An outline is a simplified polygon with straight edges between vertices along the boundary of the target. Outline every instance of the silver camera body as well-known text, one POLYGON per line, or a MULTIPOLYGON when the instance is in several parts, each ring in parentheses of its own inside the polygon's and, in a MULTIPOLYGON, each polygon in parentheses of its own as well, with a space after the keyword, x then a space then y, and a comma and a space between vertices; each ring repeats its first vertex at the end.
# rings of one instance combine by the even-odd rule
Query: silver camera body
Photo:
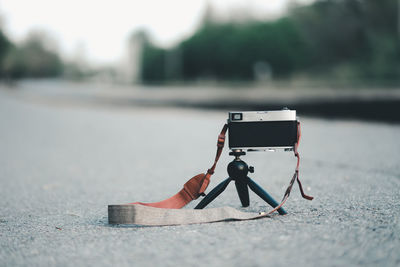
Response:
POLYGON ((292 150, 297 141, 298 121, 296 114, 296 110, 282 109, 284 110, 262 111, 241 111, 229 112, 228 125, 229 133, 228 137, 229 141, 229 149, 236 150, 238 149, 250 151, 255 150, 273 150, 277 149, 292 150))

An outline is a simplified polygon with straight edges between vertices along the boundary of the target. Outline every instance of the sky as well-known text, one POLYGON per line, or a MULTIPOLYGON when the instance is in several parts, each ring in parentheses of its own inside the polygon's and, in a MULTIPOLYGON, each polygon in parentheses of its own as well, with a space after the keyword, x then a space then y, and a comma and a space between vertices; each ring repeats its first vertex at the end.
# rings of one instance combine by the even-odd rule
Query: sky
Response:
POLYGON ((84 56, 87 61, 96 64, 107 64, 114 63, 122 57, 126 48, 129 35, 138 30, 143 29, 149 32, 155 43, 164 47, 170 47, 193 34, 200 23, 207 6, 211 5, 214 11, 223 17, 229 14, 238 14, 242 11, 251 13, 258 18, 265 19, 277 17, 284 13, 289 2, 307 3, 312 0, 171 0, 165 1, 157 0, 33 0, 0 0, 0 14, 2 27, 10 39, 16 42, 23 40, 27 33, 33 30, 40 30, 46 32, 54 38, 58 45, 58 51, 63 54, 64 58, 71 59, 84 56))

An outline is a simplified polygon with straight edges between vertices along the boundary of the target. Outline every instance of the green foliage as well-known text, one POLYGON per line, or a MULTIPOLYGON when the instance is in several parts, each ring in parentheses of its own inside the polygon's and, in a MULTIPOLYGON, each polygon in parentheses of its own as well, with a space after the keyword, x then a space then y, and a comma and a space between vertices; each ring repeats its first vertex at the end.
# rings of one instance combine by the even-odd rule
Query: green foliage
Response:
POLYGON ((2 30, 0 28, 0 77, 2 77, 4 75, 1 67, 3 64, 4 60, 12 46, 12 44, 4 34, 2 30))
POLYGON ((335 79, 335 74, 341 73, 341 77, 348 79, 398 79, 400 59, 399 52, 398 4, 397 0, 384 0, 380 1, 370 0, 350 0, 344 1, 332 0, 318 1, 312 5, 299 8, 293 11, 291 15, 301 30, 301 33, 305 38, 311 51, 309 62, 312 71, 331 73, 335 79))
POLYGON ((311 6, 303 7, 294 11, 292 15, 301 30, 302 35, 304 36, 311 51, 310 65, 317 66, 331 66, 350 59, 362 58, 366 51, 366 34, 363 26, 363 22, 361 6, 357 0, 349 0, 347 1, 320 1, 311 6))
POLYGON ((18 46, 11 45, 4 57, 1 63, 1 71, 4 77, 16 79, 27 77, 37 78, 44 77, 52 77, 61 75, 63 70, 63 65, 62 61, 56 52, 51 51, 51 49, 47 48, 45 42, 46 38, 41 34, 31 34, 25 42, 18 46))
POLYGON ((253 79, 253 72, 254 64, 261 61, 269 63, 277 76, 285 76, 298 66, 302 64, 307 53, 304 43, 295 26, 290 19, 285 18, 271 23, 223 24, 224 25, 212 24, 208 24, 200 30, 193 36, 181 44, 181 48, 183 53, 183 74, 186 79, 194 79, 200 77, 210 77, 218 79, 245 80, 249 80, 253 79))
POLYGON ((142 55, 142 80, 145 82, 160 82, 165 80, 165 50, 158 48, 147 42, 144 45, 142 55))
MULTIPOLYGON (((260 62, 270 67, 274 78, 289 77, 298 73, 312 77, 320 75, 331 77, 331 79, 352 79, 399 80, 400 70, 400 32, 398 8, 398 0, 319 0, 310 5, 293 8, 286 17, 271 22, 225 23, 218 23, 211 21, 205 21, 203 26, 192 36, 180 44, 176 49, 180 50, 182 64, 180 72, 170 72, 176 73, 185 80, 207 79, 226 80, 251 80, 255 78, 255 66, 260 62)), ((165 74, 167 63, 164 56, 170 52, 148 44, 144 50, 142 66, 143 81, 162 81, 175 78, 165 74)))
MULTIPOLYGON (((254 65, 258 62, 266 62, 271 66, 276 76, 285 76, 298 67, 304 65, 308 52, 305 43, 295 25, 288 17, 274 22, 266 22, 262 23, 252 22, 244 24, 219 24, 207 23, 194 35, 180 44, 177 50, 181 51, 183 73, 174 72, 182 77, 167 77, 171 79, 183 78, 188 81, 200 78, 224 80, 252 80, 254 76, 254 65)), ((165 61, 166 51, 146 43, 142 57, 142 78, 144 82, 161 81, 165 80, 165 61)))

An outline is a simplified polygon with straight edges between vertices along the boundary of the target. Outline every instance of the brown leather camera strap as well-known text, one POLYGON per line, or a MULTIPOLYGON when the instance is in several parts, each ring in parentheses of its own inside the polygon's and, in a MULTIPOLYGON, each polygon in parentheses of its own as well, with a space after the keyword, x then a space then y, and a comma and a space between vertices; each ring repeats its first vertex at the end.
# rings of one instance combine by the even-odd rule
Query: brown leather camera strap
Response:
POLYGON ((218 161, 221 155, 225 142, 226 132, 228 128, 228 124, 225 124, 222 129, 218 137, 217 146, 217 150, 214 162, 210 169, 208 169, 206 173, 199 174, 195 176, 186 182, 183 187, 178 193, 173 196, 160 202, 148 203, 137 202, 129 204, 138 204, 151 207, 173 209, 179 209, 183 207, 192 201, 203 195, 209 184, 211 176, 213 175, 218 161))
POLYGON ((292 189, 294 182, 297 180, 302 197, 309 200, 314 198, 305 194, 299 179, 299 174, 300 156, 298 152, 298 147, 301 136, 300 122, 297 123, 297 141, 294 146, 294 154, 297 159, 296 169, 287 189, 280 204, 269 212, 253 213, 242 212, 229 207, 202 210, 180 209, 193 200, 203 195, 210 181, 210 178, 214 172, 224 146, 226 133, 228 127, 226 123, 218 137, 217 150, 214 162, 211 168, 207 170, 207 173, 198 174, 185 183, 182 190, 173 196, 160 202, 148 203, 136 202, 123 205, 109 205, 108 209, 109 217, 109 223, 116 224, 129 224, 152 225, 173 225, 199 223, 206 223, 222 221, 243 220, 249 220, 267 217, 282 207, 288 198, 292 189))
POLYGON ((298 150, 299 143, 301 138, 301 126, 299 120, 297 123, 297 141, 294 146, 294 154, 297 159, 297 162, 295 172, 293 175, 288 187, 287 188, 280 204, 272 210, 266 214, 268 215, 273 213, 283 206, 286 201, 290 195, 294 182, 297 180, 302 197, 308 200, 313 200, 313 197, 305 194, 301 183, 299 178, 299 174, 300 156, 298 150))

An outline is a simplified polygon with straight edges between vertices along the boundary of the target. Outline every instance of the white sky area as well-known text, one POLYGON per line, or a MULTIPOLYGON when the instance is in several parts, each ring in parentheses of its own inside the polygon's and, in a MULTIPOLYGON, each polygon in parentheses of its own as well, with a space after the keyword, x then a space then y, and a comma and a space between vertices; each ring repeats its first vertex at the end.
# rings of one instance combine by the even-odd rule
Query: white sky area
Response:
POLYGON ((284 13, 289 2, 308 3, 313 0, 170 0, 166 1, 158 0, 35 0, 0 0, 0 14, 2 27, 11 40, 19 43, 31 30, 42 30, 50 34, 58 42, 58 50, 67 58, 73 58, 85 56, 87 61, 96 64, 107 64, 116 62, 122 57, 126 48, 128 36, 138 29, 144 29, 149 32, 155 43, 164 47, 169 47, 190 36, 196 29, 200 23, 207 5, 210 4, 217 15, 226 16, 230 14, 251 13, 258 18, 265 19, 276 17, 284 13))

